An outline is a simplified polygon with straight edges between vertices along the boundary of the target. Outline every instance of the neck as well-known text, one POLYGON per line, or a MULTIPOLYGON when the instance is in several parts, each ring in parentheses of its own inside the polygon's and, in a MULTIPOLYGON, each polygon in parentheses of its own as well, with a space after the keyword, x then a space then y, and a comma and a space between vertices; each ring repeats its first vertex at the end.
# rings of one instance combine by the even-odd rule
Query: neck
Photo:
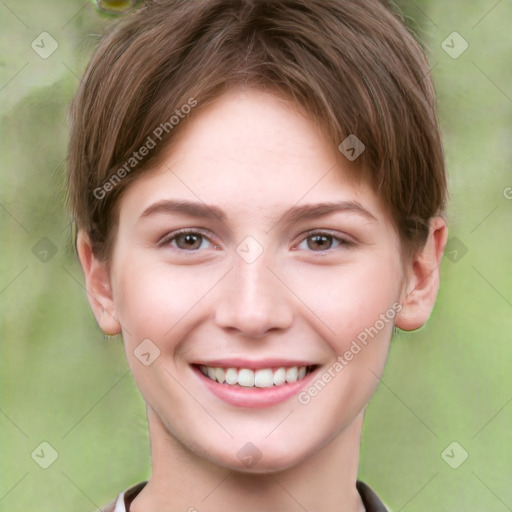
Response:
POLYGON ((197 455, 170 435, 155 413, 148 409, 152 459, 152 475, 150 481, 132 504, 130 512, 141 512, 147 510, 157 510, 161 512, 203 512, 222 512, 238 503, 237 508, 246 512, 257 512, 275 510, 297 512, 320 510, 324 512, 360 512, 365 510, 356 488, 360 439, 362 427, 363 412, 348 426, 314 454, 290 468, 274 472, 252 473, 237 471, 214 464, 197 455))

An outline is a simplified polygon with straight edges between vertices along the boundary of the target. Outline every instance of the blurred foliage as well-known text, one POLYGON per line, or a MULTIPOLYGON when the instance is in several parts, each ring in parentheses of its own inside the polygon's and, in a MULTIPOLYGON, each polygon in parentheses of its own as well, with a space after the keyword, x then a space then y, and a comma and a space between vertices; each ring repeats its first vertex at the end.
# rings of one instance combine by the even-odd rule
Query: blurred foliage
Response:
MULTIPOLYGON (((65 210, 65 157, 67 137, 66 111, 98 36, 112 19, 99 13, 90 2, 52 0, 40 3, 0 1, 2 56, 0 62, 1 155, 0 226, 3 243, 0 267, 1 344, 0 375, 1 405, 0 511, 91 510, 112 499, 117 492, 149 476, 149 452, 144 404, 130 377, 120 339, 105 339, 96 326, 88 305, 80 269, 72 248, 70 223, 65 210), (52 467, 42 470, 30 456, 43 440, 51 444, 59 454, 52 467), (44 37, 46 50, 54 43, 41 33, 47 32, 59 46, 52 55, 42 59, 30 45, 44 37)), ((507 200, 503 191, 512 185, 512 38, 512 3, 508 1, 400 1, 409 24, 427 48, 435 80, 449 172, 451 199, 447 215, 450 227, 449 251, 443 262, 441 292, 429 324, 417 332, 396 334, 383 380, 367 411, 359 477, 372 485, 394 511, 501 511, 512 507, 510 428, 512 417, 512 390, 510 386, 512 310, 512 249, 511 244, 512 200, 507 200), (444 462, 440 453, 455 440, 470 454, 468 460, 455 471, 444 462), (467 51, 455 60, 440 45, 455 30, 470 44, 467 51)))

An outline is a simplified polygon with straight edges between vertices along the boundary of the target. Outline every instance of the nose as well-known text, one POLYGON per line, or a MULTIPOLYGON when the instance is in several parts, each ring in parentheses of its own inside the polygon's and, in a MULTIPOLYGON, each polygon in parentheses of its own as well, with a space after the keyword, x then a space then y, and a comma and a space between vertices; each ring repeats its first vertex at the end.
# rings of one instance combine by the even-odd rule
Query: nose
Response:
POLYGON ((293 312, 291 294, 278 276, 279 272, 269 267, 266 259, 262 256, 252 263, 248 263, 235 255, 234 262, 234 267, 228 274, 221 287, 215 312, 215 320, 218 326, 236 332, 249 338, 262 338, 269 333, 287 329, 293 322, 293 312))

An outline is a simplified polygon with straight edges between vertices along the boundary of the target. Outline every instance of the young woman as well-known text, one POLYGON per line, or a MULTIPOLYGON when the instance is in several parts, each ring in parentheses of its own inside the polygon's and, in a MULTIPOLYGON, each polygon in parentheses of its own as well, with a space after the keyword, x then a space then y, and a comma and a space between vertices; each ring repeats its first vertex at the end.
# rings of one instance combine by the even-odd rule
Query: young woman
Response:
POLYGON ((439 287, 439 266, 448 233, 443 215, 446 192, 445 168, 431 80, 422 50, 394 12, 377 0, 173 0, 148 3, 114 27, 101 41, 73 103, 69 161, 69 197, 77 228, 77 246, 92 309, 102 330, 109 335, 121 334, 132 374, 146 402, 152 453, 152 478, 120 494, 106 510, 139 512, 218 511, 230 508, 245 512, 276 511, 366 512, 387 510, 371 489, 357 479, 360 438, 365 408, 383 371, 394 327, 412 331, 428 321, 439 287))

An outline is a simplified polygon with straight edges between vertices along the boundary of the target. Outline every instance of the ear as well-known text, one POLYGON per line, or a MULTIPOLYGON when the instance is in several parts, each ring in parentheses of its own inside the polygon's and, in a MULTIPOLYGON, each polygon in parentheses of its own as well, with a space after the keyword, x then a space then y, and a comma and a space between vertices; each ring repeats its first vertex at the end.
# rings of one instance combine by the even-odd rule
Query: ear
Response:
POLYGON ((414 257, 407 281, 401 296, 402 310, 397 314, 395 323, 398 328, 407 331, 411 331, 419 328, 426 323, 431 313, 438 293, 440 281, 440 265, 447 239, 448 231, 445 220, 441 217, 436 217, 431 220, 428 239, 423 249, 414 257))
POLYGON ((84 274, 87 294, 91 308, 99 326, 105 334, 113 336, 121 333, 121 325, 116 315, 111 283, 110 280, 110 273, 105 262, 99 260, 93 253, 91 244, 88 237, 84 232, 80 231, 77 237, 77 251, 84 274))

